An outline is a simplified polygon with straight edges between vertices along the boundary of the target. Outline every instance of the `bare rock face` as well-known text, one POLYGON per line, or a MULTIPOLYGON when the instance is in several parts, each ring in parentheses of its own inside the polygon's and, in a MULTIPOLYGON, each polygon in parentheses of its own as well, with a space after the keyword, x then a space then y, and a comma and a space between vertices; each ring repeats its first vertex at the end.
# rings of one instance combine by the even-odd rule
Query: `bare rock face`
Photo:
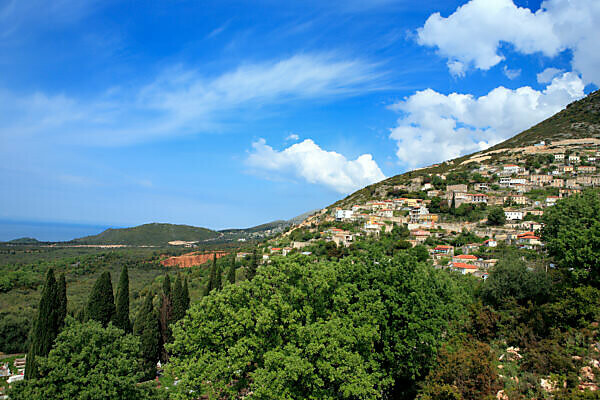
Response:
POLYGON ((213 257, 215 254, 217 259, 229 254, 225 252, 219 252, 201 253, 193 252, 181 256, 171 257, 161 261, 162 266, 178 266, 181 268, 186 268, 201 265, 213 259, 213 257))

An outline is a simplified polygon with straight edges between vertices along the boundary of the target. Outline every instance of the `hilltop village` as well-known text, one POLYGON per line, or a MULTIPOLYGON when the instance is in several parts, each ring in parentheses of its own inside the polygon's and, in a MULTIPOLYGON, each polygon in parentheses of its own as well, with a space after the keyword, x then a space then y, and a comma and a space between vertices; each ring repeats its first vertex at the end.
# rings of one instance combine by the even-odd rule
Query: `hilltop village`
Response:
POLYGON ((553 206, 557 200, 580 192, 583 188, 600 186, 600 175, 597 168, 600 164, 600 140, 595 138, 556 141, 550 143, 540 142, 531 146, 489 151, 411 172, 366 189, 367 194, 360 192, 314 214, 282 235, 268 242, 263 258, 266 262, 271 255, 301 252, 307 255, 326 252, 335 248, 345 248, 357 242, 396 230, 401 231, 405 246, 422 246, 426 249, 435 266, 486 278, 488 269, 496 263, 493 249, 499 246, 511 246, 532 251, 541 251, 540 233, 543 226, 541 218, 547 208, 553 206))

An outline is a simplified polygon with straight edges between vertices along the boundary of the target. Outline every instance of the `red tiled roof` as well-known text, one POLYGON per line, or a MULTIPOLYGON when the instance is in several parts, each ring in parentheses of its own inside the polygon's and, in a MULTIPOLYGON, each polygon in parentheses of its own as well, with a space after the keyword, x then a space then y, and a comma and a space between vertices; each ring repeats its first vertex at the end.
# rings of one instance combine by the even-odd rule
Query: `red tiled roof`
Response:
POLYGON ((439 250, 446 249, 450 249, 454 248, 451 246, 443 245, 439 245, 434 249, 439 250))
POLYGON ((540 238, 534 235, 527 235, 529 236, 525 236, 518 238, 521 239, 534 239, 539 240, 540 238))
POLYGON ((455 258, 469 260, 477 260, 477 257, 473 255, 463 255, 465 254, 461 255, 455 256, 455 258))
POLYGON ((452 267, 460 269, 477 269, 477 267, 469 264, 457 262, 453 263, 452 262, 452 267))
POLYGON ((535 235, 534 234, 534 232, 530 231, 526 232, 525 232, 517 235, 518 238, 525 236, 535 235))

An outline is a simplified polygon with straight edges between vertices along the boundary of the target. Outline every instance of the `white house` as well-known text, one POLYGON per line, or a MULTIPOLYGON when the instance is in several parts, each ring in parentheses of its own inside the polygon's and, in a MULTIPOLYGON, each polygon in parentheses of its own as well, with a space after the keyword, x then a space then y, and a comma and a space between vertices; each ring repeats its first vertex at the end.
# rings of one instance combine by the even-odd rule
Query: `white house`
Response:
POLYGON ((505 210, 504 212, 507 220, 522 220, 523 218, 523 213, 522 211, 514 210, 505 210))
POLYGON ((508 174, 518 174, 520 169, 518 165, 510 164, 503 166, 503 171, 508 174))
POLYGON ((554 154, 554 160, 557 161, 564 161, 565 157, 565 154, 563 153, 558 153, 554 154))
POLYGON ((569 162, 574 163, 576 163, 580 161, 580 157, 576 155, 570 155, 568 158, 569 162))
POLYGON ((352 210, 337 209, 336 212, 335 217, 336 215, 336 220, 341 221, 351 219, 353 216, 354 211, 352 210))

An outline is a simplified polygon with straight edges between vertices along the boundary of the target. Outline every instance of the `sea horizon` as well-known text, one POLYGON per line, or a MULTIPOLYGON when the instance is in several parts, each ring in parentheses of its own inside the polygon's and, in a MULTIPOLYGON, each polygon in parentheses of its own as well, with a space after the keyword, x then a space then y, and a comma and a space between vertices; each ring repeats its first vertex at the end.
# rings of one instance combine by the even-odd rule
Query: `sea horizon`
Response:
POLYGON ((60 242, 67 241, 86 236, 98 234, 105 230, 114 226, 109 225, 60 222, 36 221, 5 219, 0 219, 0 241, 4 242, 27 237, 36 239, 43 242, 60 242))

